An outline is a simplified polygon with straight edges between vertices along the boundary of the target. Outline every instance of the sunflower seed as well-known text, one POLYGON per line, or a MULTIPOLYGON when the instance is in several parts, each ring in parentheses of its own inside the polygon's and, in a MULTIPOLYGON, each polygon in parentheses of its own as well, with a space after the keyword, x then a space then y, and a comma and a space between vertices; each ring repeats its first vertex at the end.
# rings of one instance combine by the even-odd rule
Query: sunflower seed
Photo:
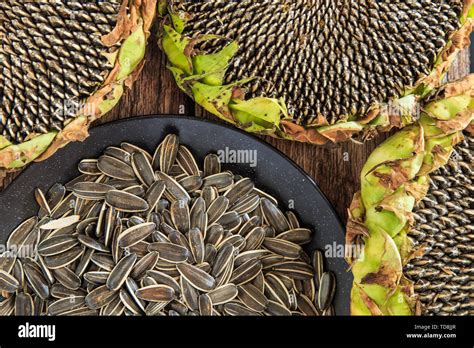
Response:
MULTIPOLYGON (((44 211, 43 215, 49 215, 51 214, 51 209, 44 194, 42 190, 38 188, 36 188, 34 192, 35 196, 35 198, 40 208, 40 212, 42 209, 44 211)), ((39 213, 39 215, 42 215, 43 214, 39 213)))
POLYGON ((20 260, 18 259, 17 259, 12 269, 11 274, 18 282, 19 284, 19 288, 24 288, 26 284, 25 282, 25 278, 24 273, 23 266, 20 260))
POLYGON ((136 303, 132 297, 130 295, 126 289, 122 288, 119 293, 119 297, 124 306, 129 310, 135 315, 140 315, 142 312, 140 308, 136 303))
POLYGON ((82 159, 78 165, 78 169, 82 174, 93 175, 100 175, 102 172, 99 170, 98 165, 98 160, 94 159, 84 159, 83 161, 82 159))
POLYGON ((231 232, 232 232, 238 229, 242 221, 241 217, 238 213, 234 211, 229 211, 231 212, 227 212, 220 217, 217 221, 218 225, 219 224, 225 229, 231 232))
POLYGON ((154 171, 151 164, 143 152, 133 152, 131 161, 133 172, 134 170, 135 175, 141 183, 149 187, 155 182, 155 176, 154 171))
POLYGON ((254 259, 262 260, 264 256, 266 256, 270 253, 268 250, 260 249, 258 250, 251 250, 240 253, 235 258, 234 263, 236 267, 240 266, 241 265, 247 261, 254 259))
POLYGON ((200 189, 203 183, 203 182, 202 178, 198 175, 192 175, 194 176, 189 176, 185 177, 178 181, 179 184, 188 192, 194 192, 200 189))
POLYGON ((312 234, 311 230, 303 228, 296 228, 298 229, 294 229, 278 234, 275 238, 280 239, 288 241, 299 245, 303 245, 309 243, 312 239, 312 234))
POLYGON ((16 295, 15 302, 15 315, 18 316, 29 316, 33 315, 34 305, 32 296, 26 293, 22 292, 21 292, 16 295))
POLYGON ((126 279, 131 272, 136 262, 137 258, 137 254, 131 254, 122 258, 116 265, 112 271, 111 271, 106 283, 107 287, 111 290, 119 290, 126 280, 126 279))
POLYGON ((312 278, 314 274, 312 268, 307 264, 303 262, 293 261, 288 261, 286 262, 282 262, 272 266, 271 269, 274 271, 293 278, 303 280, 312 278))
POLYGON ((17 250, 16 252, 18 257, 23 258, 33 258, 37 249, 37 245, 39 244, 40 238, 40 231, 38 228, 34 228, 27 236, 25 239, 22 243, 22 244, 17 246, 17 250))
POLYGON ((228 303, 224 305, 224 311, 227 315, 234 316, 257 316, 260 314, 249 309, 238 303, 228 303))
POLYGON ((207 211, 209 224, 210 223, 211 224, 215 222, 220 219, 225 212, 226 212, 229 205, 229 201, 227 197, 221 196, 220 196, 212 202, 207 211))
POLYGON ((291 306, 290 294, 287 288, 281 279, 277 276, 269 272, 264 278, 264 292, 267 297, 271 300, 278 302, 285 306, 286 308, 290 308, 291 306))
POLYGON ((66 194, 66 188, 61 184, 57 183, 53 185, 52 185, 49 190, 48 189, 46 196, 48 205, 53 211, 64 198, 66 194))
POLYGON ((224 191, 226 191, 234 182, 234 178, 231 172, 224 172, 222 173, 215 174, 208 176, 204 177, 203 186, 205 187, 212 186, 216 188, 219 192, 224 191))
POLYGON ((72 290, 65 287, 62 284, 58 283, 54 283, 51 287, 50 292, 52 297, 57 298, 62 298, 78 296, 83 296, 87 295, 85 290, 81 288, 76 290, 72 290))
POLYGON ((208 228, 205 241, 208 243, 216 246, 220 244, 224 236, 224 229, 221 225, 215 224, 208 228))
POLYGON ((242 225, 239 230, 238 233, 244 237, 252 230, 256 227, 260 226, 261 224, 261 218, 258 216, 252 216, 250 219, 243 224, 242 225))
POLYGON ((107 280, 110 276, 110 272, 106 271, 91 271, 84 274, 83 277, 87 282, 92 283, 97 285, 101 285, 106 284, 107 280))
POLYGON ((11 296, 13 297, 10 297, 5 299, 1 298, 3 299, 0 301, 0 315, 3 316, 8 316, 13 314, 15 310, 15 297, 11 296))
POLYGON ((13 247, 16 247, 22 244, 26 238, 32 231, 35 227, 38 222, 38 217, 34 216, 26 220, 17 227, 10 235, 7 240, 6 245, 9 250, 13 247))
POLYGON ((145 313, 145 301, 144 301, 137 297, 136 292, 138 290, 138 286, 136 282, 131 277, 127 278, 125 284, 126 284, 126 288, 130 296, 141 310, 145 313))
POLYGON ((244 178, 239 181, 232 186, 228 191, 224 193, 224 196, 229 199, 229 204, 232 205, 237 202, 237 201, 251 192, 254 188, 254 183, 248 178, 244 178))
POLYGON ((15 265, 16 257, 15 253, 6 251, 5 253, 0 254, 0 271, 4 271, 6 273, 10 273, 15 265))
POLYGON ((79 235, 77 239, 79 240, 79 242, 88 248, 94 250, 101 252, 110 252, 109 248, 104 245, 93 238, 87 235, 79 235))
POLYGON ((198 304, 199 306, 199 311, 201 316, 210 316, 212 315, 213 307, 212 309, 213 304, 210 298, 207 294, 203 294, 199 296, 198 304))
POLYGON ((189 207, 186 201, 176 200, 171 203, 170 211, 173 224, 178 231, 185 233, 187 233, 190 227, 190 216, 189 207))
POLYGON ((324 273, 323 256, 322 252, 318 250, 313 251, 312 260, 312 266, 314 270, 315 274, 314 275, 314 279, 316 287, 319 288, 320 286, 320 281, 323 274, 324 273))
POLYGON ((205 157, 204 162, 204 176, 207 177, 221 172, 221 168, 220 161, 218 156, 214 154, 210 154, 205 157))
POLYGON ((160 254, 160 258, 169 262, 176 263, 181 263, 186 261, 191 255, 188 249, 178 245, 170 243, 164 243, 156 242, 150 244, 148 248, 149 251, 156 251, 160 254))
POLYGON ((115 263, 113 259, 109 254, 105 253, 95 253, 91 256, 91 260, 94 264, 103 269, 110 272, 113 268, 115 265, 115 263))
POLYGON ((105 200, 108 205, 113 207, 119 211, 124 212, 143 212, 149 209, 148 203, 143 199, 133 194, 122 191, 114 190, 110 190, 105 196, 105 200))
POLYGON ((98 315, 97 309, 96 311, 85 306, 83 307, 78 308, 59 314, 59 316, 84 316, 88 317, 90 316, 94 316, 98 315))
POLYGON ((42 230, 56 230, 70 226, 76 223, 80 220, 80 216, 78 215, 72 215, 70 216, 69 216, 50 221, 39 227, 42 230))
POLYGON ((199 307, 199 294, 198 290, 193 287, 184 277, 180 277, 180 287, 183 299, 186 305, 193 311, 197 311, 199 307))
POLYGON ((131 166, 124 162, 116 158, 106 155, 99 157, 98 162, 98 168, 101 172, 109 177, 121 180, 135 180, 135 175, 133 170, 131 166))
POLYGON ((308 316, 318 316, 319 314, 318 310, 316 308, 308 297, 302 294, 298 294, 297 296, 296 294, 297 305, 298 309, 304 314, 308 316))
POLYGON ((126 248, 135 245, 149 236, 155 231, 156 227, 155 223, 150 223, 142 223, 129 228, 122 232, 118 238, 118 245, 122 248, 126 248))
POLYGON ((205 252, 204 261, 210 263, 210 264, 214 264, 215 260, 216 257, 218 252, 216 247, 214 245, 210 244, 206 244, 205 247, 205 252))
POLYGON ((265 296, 264 293, 257 288, 253 285, 249 283, 238 286, 238 297, 244 305, 253 311, 258 312, 263 312, 266 308, 268 304, 268 300, 265 296))
POLYGON ((84 306, 85 304, 85 296, 72 296, 60 299, 53 302, 49 305, 47 311, 49 315, 59 315, 84 306))
POLYGON ((234 203, 230 208, 231 210, 235 211, 240 214, 245 214, 249 213, 253 211, 258 208, 260 201, 260 197, 255 194, 251 194, 249 195, 241 198, 234 203))
POLYGON ((105 316, 120 316, 123 312, 125 310, 125 306, 122 303, 121 299, 117 295, 117 297, 104 307, 101 310, 100 315, 105 316))
POLYGON ((166 189, 165 184, 163 181, 159 180, 160 181, 155 181, 148 189, 145 195, 145 199, 147 202, 149 206, 149 210, 152 211, 154 210, 161 198, 165 190, 166 189))
POLYGON ((209 292, 208 295, 215 306, 229 302, 236 298, 238 294, 238 287, 233 284, 228 284, 221 286, 209 292))
POLYGON ((71 270, 68 268, 65 267, 53 270, 53 274, 56 280, 64 286, 72 290, 76 290, 80 288, 81 284, 81 279, 71 270))
POLYGON ((233 263, 235 250, 233 245, 228 243, 221 247, 217 253, 216 257, 212 271, 212 275, 216 277, 217 277, 222 274, 222 273, 227 267, 229 263, 233 263))
POLYGON ((8 293, 12 293, 16 291, 19 287, 20 285, 17 279, 16 279, 11 275, 7 273, 4 271, 0 271, 0 290, 8 293))
POLYGON ((108 289, 106 285, 102 285, 89 292, 85 298, 85 302, 87 306, 91 309, 99 309, 105 306, 111 302, 118 296, 118 292, 108 289))
POLYGON ((264 275, 262 271, 251 281, 251 285, 252 284, 263 293, 264 293, 265 287, 264 278, 265 280, 264 275))
POLYGON ((149 270, 146 272, 147 276, 152 277, 157 283, 167 285, 171 287, 172 287, 176 294, 179 294, 181 292, 179 283, 172 277, 168 275, 165 273, 155 270, 149 270))
POLYGON ((302 248, 298 245, 289 241, 273 238, 265 238, 263 242, 263 246, 267 249, 277 254, 289 259, 297 259, 301 256, 302 248))
POLYGON ((204 239, 206 236, 206 232, 208 228, 208 215, 206 212, 206 203, 202 197, 198 197, 195 201, 190 211, 190 228, 196 228, 200 230, 204 239))
POLYGON ((168 198, 170 198, 170 200, 179 200, 187 202, 191 199, 188 193, 177 181, 166 174, 162 172, 157 172, 158 179, 159 179, 165 182, 166 188, 165 193, 168 193, 168 198))
POLYGON ((143 300, 153 302, 168 302, 174 299, 175 293, 172 287, 165 285, 159 284, 161 285, 153 285, 141 288, 139 288, 136 292, 137 297, 143 300))
POLYGON ((281 233, 290 229, 287 219, 278 207, 267 198, 261 198, 261 204, 262 210, 265 220, 273 227, 274 227, 277 233, 281 233))
POLYGON ((204 271, 197 267, 186 263, 181 263, 176 266, 178 271, 181 275, 183 277, 194 287, 199 290, 206 292, 212 290, 215 286, 215 279, 210 275, 204 271))
POLYGON ((126 164, 130 164, 131 160, 131 154, 123 149, 121 148, 111 146, 107 148, 106 148, 104 152, 104 155, 110 156, 122 161, 126 163, 126 164))
POLYGON ((200 264, 204 262, 205 250, 204 240, 202 234, 200 230, 196 228, 192 228, 194 229, 189 230, 188 235, 189 243, 191 251, 192 254, 196 263, 200 264))
POLYGON ((176 161, 180 168, 184 171, 189 175, 199 175, 200 173, 198 165, 194 157, 189 149, 182 145, 180 145, 179 148, 177 155, 176 161))
POLYGON ((270 300, 267 305, 265 312, 266 314, 276 316, 291 316, 291 311, 281 304, 270 300))
MULTIPOLYGON (((57 219, 63 216, 69 211, 75 207, 76 201, 76 197, 71 193, 70 193, 56 206, 52 212, 51 217, 53 219, 57 219)), ((71 189, 72 191, 72 186, 71 189)))
POLYGON ((139 279, 143 278, 147 271, 154 269, 159 259, 159 253, 157 252, 151 252, 139 259, 138 261, 133 268, 131 273, 131 277, 135 279, 139 279))
POLYGON ((75 246, 65 252, 58 254, 47 256, 44 259, 45 265, 50 269, 57 269, 65 267, 72 263, 76 260, 81 257, 84 251, 83 247, 75 246))
POLYGON ((73 192, 77 197, 89 200, 101 200, 105 197, 106 193, 114 189, 114 187, 107 184, 91 182, 82 182, 76 183, 73 187, 73 192))
POLYGON ((219 193, 217 189, 215 187, 209 186, 207 187, 203 187, 201 191, 201 198, 203 198, 206 204, 206 207, 209 207, 212 202, 217 198, 218 198, 219 193))
POLYGON ((159 151, 155 155, 154 163, 154 168, 158 170, 158 164, 159 162, 159 167, 161 171, 167 174, 172 166, 176 160, 179 148, 179 138, 173 134, 168 134, 165 138, 159 147, 159 151))
POLYGON ((42 256, 49 256, 63 253, 69 250, 75 246, 79 244, 78 238, 74 236, 66 235, 61 235, 57 236, 54 236, 43 241, 39 243, 37 251, 42 256))
POLYGON ((230 282, 237 285, 241 285, 251 281, 251 280, 255 278, 262 269, 262 263, 258 260, 249 260, 234 270, 230 279, 230 282))
POLYGON ((246 243, 244 248, 242 250, 243 252, 248 251, 255 250, 260 248, 265 238, 265 230, 261 227, 256 227, 245 236, 246 243))
POLYGON ((331 272, 327 272, 322 275, 320 282, 320 285, 318 293, 318 306, 320 310, 325 311, 330 305, 333 299, 335 292, 336 284, 335 275, 331 272))

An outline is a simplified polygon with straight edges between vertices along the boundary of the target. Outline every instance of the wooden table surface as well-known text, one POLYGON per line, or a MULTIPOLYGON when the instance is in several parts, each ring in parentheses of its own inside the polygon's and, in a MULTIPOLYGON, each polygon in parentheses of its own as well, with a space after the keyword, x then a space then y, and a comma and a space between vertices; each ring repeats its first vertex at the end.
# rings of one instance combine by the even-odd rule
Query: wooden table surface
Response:
MULTIPOLYGON (((275 139, 268 137, 262 137, 269 143, 284 153, 306 171, 316 182, 335 208, 344 224, 348 215, 346 211, 352 199, 353 194, 358 190, 360 182, 359 173, 368 156, 378 144, 380 144, 388 135, 380 135, 363 145, 350 142, 327 148, 275 139)), ((170 73, 166 68, 166 61, 163 54, 156 45, 157 38, 152 36, 146 58, 147 62, 140 77, 135 83, 132 90, 128 91, 117 107, 97 123, 108 122, 119 119, 143 115, 162 114, 171 114, 194 115, 211 118, 218 122, 222 122, 206 112, 200 107, 195 105, 191 99, 178 89, 170 73)), ((449 75, 449 79, 456 79, 467 75, 470 69, 468 49, 461 54, 452 68, 449 75)), ((9 185, 19 173, 9 173, 3 179, 0 174, 0 189, 9 185)))

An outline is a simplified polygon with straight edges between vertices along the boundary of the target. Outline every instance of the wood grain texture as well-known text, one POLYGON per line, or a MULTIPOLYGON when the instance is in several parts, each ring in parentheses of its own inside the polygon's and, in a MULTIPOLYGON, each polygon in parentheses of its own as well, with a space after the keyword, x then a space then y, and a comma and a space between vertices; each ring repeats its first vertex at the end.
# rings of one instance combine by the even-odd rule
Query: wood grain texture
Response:
MULTIPOLYGON (((333 205, 344 223, 347 217, 346 211, 352 199, 353 194, 359 189, 359 173, 368 156, 378 144, 388 137, 386 133, 362 145, 350 142, 327 148, 264 137, 266 141, 284 153, 306 171, 315 181, 333 205)), ((146 58, 147 62, 139 78, 114 110, 102 119, 97 122, 97 124, 119 119, 144 115, 161 114, 196 115, 213 119, 222 122, 215 117, 210 115, 194 104, 192 100, 178 89, 170 73, 166 68, 166 61, 164 56, 157 46, 157 37, 152 35, 146 58)), ((469 51, 467 50, 461 54, 452 68, 449 75, 449 79, 456 79, 468 75, 470 68, 469 51)), ((18 173, 9 173, 2 179, 0 174, 0 188, 8 186, 18 173)))

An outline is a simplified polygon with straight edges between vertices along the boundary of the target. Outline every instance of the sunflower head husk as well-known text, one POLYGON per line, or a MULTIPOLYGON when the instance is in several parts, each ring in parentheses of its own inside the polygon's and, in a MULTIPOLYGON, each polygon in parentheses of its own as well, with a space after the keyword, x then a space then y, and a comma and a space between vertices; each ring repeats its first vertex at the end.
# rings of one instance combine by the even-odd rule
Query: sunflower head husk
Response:
POLYGON ((412 243, 408 235, 414 223, 412 212, 416 204, 427 194, 429 187, 429 174, 446 164, 452 153, 455 145, 463 139, 462 131, 473 123, 474 116, 474 84, 471 83, 474 76, 470 75, 463 79, 446 85, 427 103, 422 111, 418 122, 396 133, 376 149, 370 156, 361 172, 361 191, 355 195, 354 200, 349 211, 349 221, 347 227, 346 243, 351 246, 357 238, 363 239, 364 248, 361 254, 347 259, 355 276, 351 296, 351 312, 356 315, 408 315, 415 314, 417 300, 413 290, 413 285, 403 274, 403 268, 414 252, 412 243))

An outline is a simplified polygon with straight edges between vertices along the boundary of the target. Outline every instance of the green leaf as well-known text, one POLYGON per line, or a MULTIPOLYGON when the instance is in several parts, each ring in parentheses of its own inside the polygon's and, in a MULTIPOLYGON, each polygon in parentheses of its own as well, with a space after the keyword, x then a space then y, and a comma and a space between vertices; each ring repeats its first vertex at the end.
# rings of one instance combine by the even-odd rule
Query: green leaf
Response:
POLYGON ((108 95, 106 99, 99 104, 99 109, 102 115, 103 115, 109 112, 120 100, 124 92, 123 84, 121 83, 117 83, 119 84, 114 85, 112 92, 108 95))
POLYGON ((459 113, 469 108, 472 102, 471 96, 466 94, 462 95, 455 96, 437 101, 429 103, 424 107, 424 111, 433 117, 439 120, 449 120, 456 116, 459 113))
POLYGON ((1 136, 0 137, 0 150, 6 147, 11 145, 11 141, 10 143, 5 137, 1 136))
POLYGON ((182 71, 187 75, 192 75, 192 67, 191 63, 189 59, 185 54, 185 48, 189 43, 189 39, 181 35, 168 25, 164 25, 164 31, 162 41, 162 47, 170 62, 173 66, 178 68, 182 71))
POLYGON ((223 85, 223 81, 227 66, 238 50, 238 45, 236 42, 232 42, 217 53, 205 55, 198 55, 193 58, 194 74, 204 74, 203 83, 214 86, 223 85))
POLYGON ((178 13, 174 11, 170 8, 168 12, 170 13, 171 21, 172 19, 173 26, 176 31, 181 34, 184 30, 186 23, 185 13, 184 12, 180 12, 178 13))
POLYGON ((282 115, 285 116, 286 112, 286 108, 281 100, 261 97, 257 97, 247 100, 234 100, 229 106, 235 119, 244 126, 245 130, 253 132, 258 132, 268 130, 279 126, 282 115))
POLYGON ((229 111, 228 106, 231 100, 234 87, 234 85, 220 86, 211 86, 204 84, 200 82, 193 82, 190 87, 193 95, 196 102, 203 107, 208 111, 216 115, 229 121, 233 120, 229 119, 231 116, 229 111))
POLYGON ((26 142, 16 145, 12 145, 7 147, 0 151, 0 158, 3 152, 10 151, 20 154, 19 158, 15 159, 15 160, 8 164, 7 168, 12 169, 19 168, 33 161, 46 151, 49 146, 53 141, 57 134, 57 132, 52 132, 40 135, 26 142))
POLYGON ((424 142, 420 144, 419 142, 423 141, 422 134, 423 136, 422 128, 417 125, 405 128, 388 139, 381 145, 373 151, 363 168, 361 175, 361 193, 363 202, 365 207, 369 208, 379 204, 382 199, 393 192, 389 184, 381 179, 381 176, 387 176, 386 181, 398 178, 398 174, 403 175, 409 180, 415 177, 418 173, 423 163, 424 152, 422 151, 424 142), (394 164, 389 166, 387 163, 394 164))
POLYGON ((122 46, 118 57, 120 65, 120 71, 117 76, 117 80, 120 80, 130 75, 133 71, 143 59, 145 55, 146 47, 146 39, 143 27, 143 23, 140 23, 136 30, 126 39, 122 46))
POLYGON ((373 206, 367 209, 365 222, 370 231, 378 230, 386 232, 392 239, 405 228, 407 224, 409 216, 415 204, 415 199, 405 192, 405 188, 403 186, 394 194, 385 198, 383 202, 384 207, 373 206))

